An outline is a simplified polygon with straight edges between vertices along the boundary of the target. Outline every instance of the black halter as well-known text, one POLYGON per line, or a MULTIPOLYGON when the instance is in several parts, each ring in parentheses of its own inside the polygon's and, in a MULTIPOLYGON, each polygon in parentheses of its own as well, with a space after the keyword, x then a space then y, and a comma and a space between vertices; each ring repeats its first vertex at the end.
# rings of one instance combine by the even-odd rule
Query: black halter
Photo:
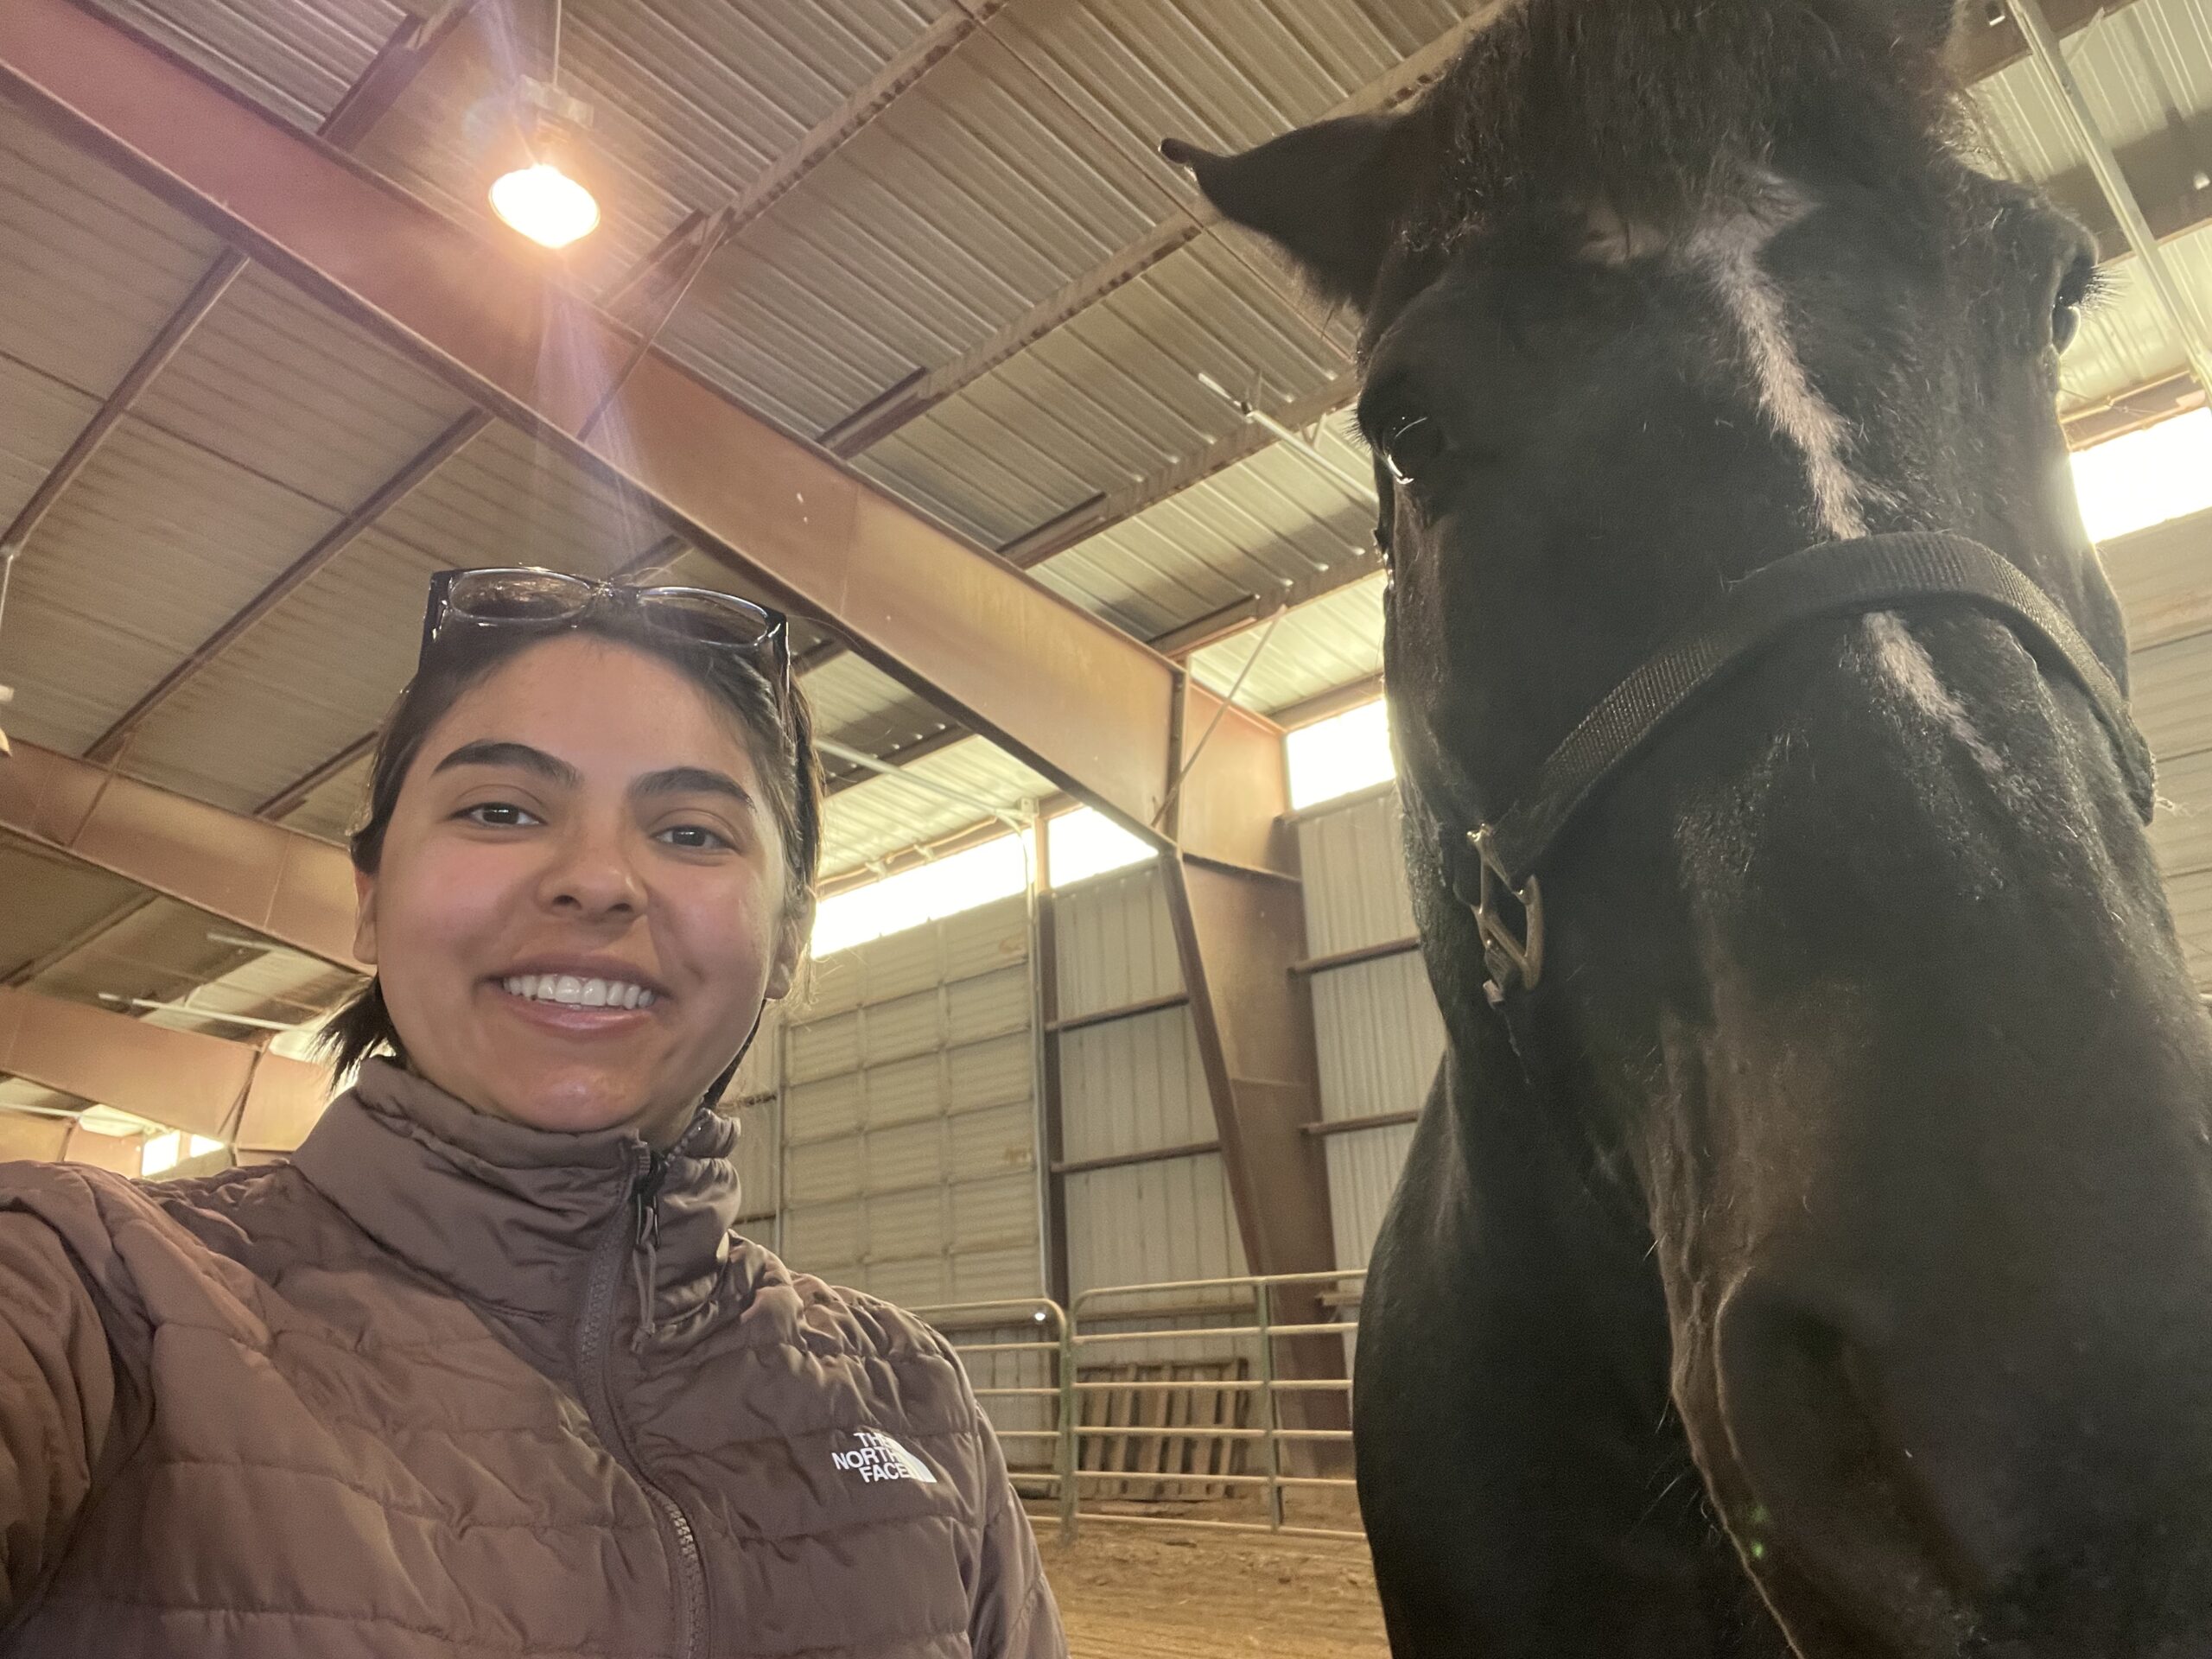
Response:
POLYGON ((1789 628, 1811 620, 1934 599, 1960 600, 2005 622, 2044 668, 2064 672, 2088 696, 2114 744, 2133 804, 2147 823, 2154 806, 2154 764, 2119 688, 2074 626, 2039 587, 2004 558, 1970 539, 1952 534, 1913 532, 1823 543, 1762 568, 1730 587, 1720 601, 1607 692, 1548 758, 1512 809, 1468 831, 1447 824, 1441 836, 1445 868, 1456 896, 1472 909, 1484 947, 1491 1001, 1538 984, 1544 967, 1544 922, 1539 871, 1557 840, 1608 781, 1663 728, 1704 692, 1789 628), (1522 914, 1517 931, 1503 906, 1509 899, 1522 914))

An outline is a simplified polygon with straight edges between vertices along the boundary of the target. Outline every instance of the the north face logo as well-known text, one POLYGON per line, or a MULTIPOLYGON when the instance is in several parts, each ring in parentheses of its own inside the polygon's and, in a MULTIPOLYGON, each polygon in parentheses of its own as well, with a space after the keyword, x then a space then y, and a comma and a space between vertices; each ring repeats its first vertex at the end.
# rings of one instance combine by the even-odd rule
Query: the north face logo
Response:
POLYGON ((855 1449, 832 1452, 833 1467, 856 1475, 864 1482, 909 1480, 925 1484, 937 1484, 937 1478, 924 1462, 889 1435, 873 1430, 861 1430, 855 1433, 855 1449))

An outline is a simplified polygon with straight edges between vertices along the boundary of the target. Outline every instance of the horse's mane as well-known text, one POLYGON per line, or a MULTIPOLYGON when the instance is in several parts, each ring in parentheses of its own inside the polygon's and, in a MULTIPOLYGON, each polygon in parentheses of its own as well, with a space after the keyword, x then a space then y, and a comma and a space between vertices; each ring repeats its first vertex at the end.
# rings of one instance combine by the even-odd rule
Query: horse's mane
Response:
MULTIPOLYGON (((1417 110, 1440 159, 1407 227, 1414 243, 1446 245, 1522 206, 1605 206, 1628 224, 1676 225, 1744 193, 1777 166, 1828 161, 1885 188, 1929 177, 1936 157, 1959 150, 1968 137, 1967 100, 1932 45, 1939 23, 1910 21, 1911 0, 1520 0, 1478 35, 1417 110)), ((1943 7, 1921 0, 1931 17, 1943 7)))

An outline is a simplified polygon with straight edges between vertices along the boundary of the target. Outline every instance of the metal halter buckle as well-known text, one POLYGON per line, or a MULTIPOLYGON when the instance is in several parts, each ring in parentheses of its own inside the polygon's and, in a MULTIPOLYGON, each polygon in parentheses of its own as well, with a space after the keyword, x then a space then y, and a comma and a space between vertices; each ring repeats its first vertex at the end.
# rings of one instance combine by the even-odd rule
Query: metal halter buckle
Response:
POLYGON ((1479 890, 1473 912, 1490 976, 1485 989, 1491 1002, 1498 1005, 1513 988, 1532 988, 1540 982, 1543 963, 1544 935, 1541 889, 1538 879, 1532 874, 1522 887, 1514 887, 1495 853, 1492 828, 1487 825, 1468 833, 1467 839, 1480 861, 1479 890), (1499 894, 1508 895, 1522 911, 1518 937, 1498 910, 1499 894))

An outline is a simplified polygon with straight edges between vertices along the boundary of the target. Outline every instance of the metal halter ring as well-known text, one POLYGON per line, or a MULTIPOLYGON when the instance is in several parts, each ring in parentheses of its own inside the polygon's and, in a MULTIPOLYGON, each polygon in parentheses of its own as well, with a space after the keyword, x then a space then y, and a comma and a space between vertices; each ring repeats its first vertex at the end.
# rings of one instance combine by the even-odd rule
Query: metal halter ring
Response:
POLYGON ((1541 980, 1544 952, 1544 931, 1541 889, 1538 878, 1531 874, 1522 887, 1514 887, 1496 855, 1491 825, 1469 832, 1467 839, 1480 861, 1479 894, 1473 911, 1490 976, 1485 989, 1491 1002, 1498 1005, 1513 988, 1534 988, 1541 980), (1518 936, 1498 911, 1499 894, 1508 894, 1522 912, 1518 936))

